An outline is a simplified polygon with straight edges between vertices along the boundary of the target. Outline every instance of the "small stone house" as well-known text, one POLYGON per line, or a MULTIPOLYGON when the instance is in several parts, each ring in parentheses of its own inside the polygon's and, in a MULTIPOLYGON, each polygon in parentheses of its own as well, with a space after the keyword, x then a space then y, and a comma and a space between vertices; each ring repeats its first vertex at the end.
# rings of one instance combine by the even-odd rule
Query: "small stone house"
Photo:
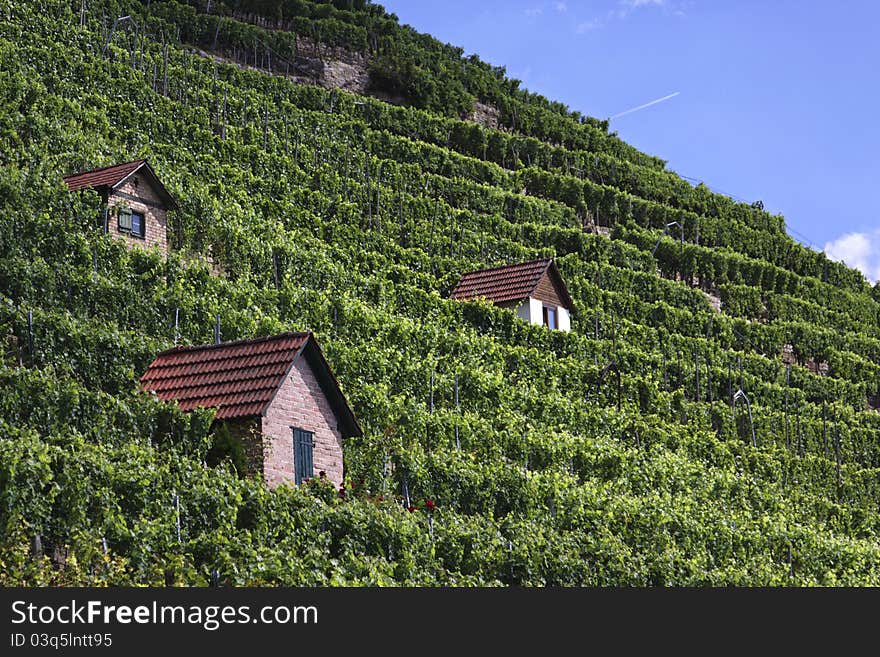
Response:
POLYGON ((156 246, 163 254, 167 254, 167 234, 168 212, 177 209, 177 204, 145 159, 134 161, 70 175, 63 179, 71 191, 93 189, 101 195, 104 204, 103 217, 103 232, 112 234, 126 241, 128 245, 148 248, 156 246))
POLYGON ((244 444, 250 474, 261 475, 266 483, 273 487, 283 483, 299 484, 322 473, 337 486, 343 482, 343 439, 362 435, 361 429, 313 333, 294 333, 203 346, 177 347, 160 353, 141 378, 142 388, 164 401, 177 401, 182 410, 188 411, 198 407, 216 408, 215 423, 222 423, 244 444))
POLYGON ((465 300, 484 298, 499 306, 513 310, 520 318, 533 324, 563 331, 571 331, 570 317, 574 305, 553 259, 543 259, 470 272, 463 275, 450 295, 452 299, 465 300))

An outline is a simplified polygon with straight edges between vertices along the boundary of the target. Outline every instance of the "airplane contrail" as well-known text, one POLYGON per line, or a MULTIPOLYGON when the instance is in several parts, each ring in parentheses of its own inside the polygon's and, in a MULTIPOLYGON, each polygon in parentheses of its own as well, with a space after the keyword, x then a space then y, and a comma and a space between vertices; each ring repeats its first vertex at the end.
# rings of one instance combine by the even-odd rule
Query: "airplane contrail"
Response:
POLYGON ((672 98, 680 94, 677 90, 676 92, 649 102, 627 110, 609 117, 609 120, 617 118, 640 110, 651 106, 672 98))

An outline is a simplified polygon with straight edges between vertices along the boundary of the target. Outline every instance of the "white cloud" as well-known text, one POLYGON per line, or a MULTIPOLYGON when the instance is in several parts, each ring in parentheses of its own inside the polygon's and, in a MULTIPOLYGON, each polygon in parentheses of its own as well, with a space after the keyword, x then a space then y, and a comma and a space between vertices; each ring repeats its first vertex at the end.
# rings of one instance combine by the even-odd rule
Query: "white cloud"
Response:
POLYGON ((593 19, 588 21, 584 21, 577 24, 574 31, 578 34, 584 34, 591 31, 602 28, 603 24, 599 19, 593 19))
POLYGON ((674 15, 684 17, 683 5, 688 4, 683 0, 619 0, 617 9, 608 13, 620 20, 624 20, 632 13, 643 8, 660 8, 667 12, 671 10, 674 15))
POLYGON ((527 8, 525 11, 526 16, 533 17, 541 15, 543 12, 543 6, 534 6, 536 7, 527 8))
POLYGON ((880 229, 870 233, 857 232, 845 234, 832 241, 825 244, 824 251, 830 259, 843 262, 847 265, 861 271, 871 283, 880 280, 880 229))
MULTIPOLYGON (((575 24, 575 33, 583 34, 612 25, 616 21, 623 21, 636 11, 653 8, 658 9, 667 14, 671 13, 680 17, 685 16, 683 8, 689 4, 688 0, 617 0, 617 4, 608 10, 604 18, 594 18, 590 20, 582 21, 575 24)), ((562 12, 568 8, 565 2, 560 1, 555 3, 557 11, 562 12)))
POLYGON ((566 12, 568 8, 566 2, 561 2, 561 1, 555 3, 555 8, 557 12, 562 13, 566 12))

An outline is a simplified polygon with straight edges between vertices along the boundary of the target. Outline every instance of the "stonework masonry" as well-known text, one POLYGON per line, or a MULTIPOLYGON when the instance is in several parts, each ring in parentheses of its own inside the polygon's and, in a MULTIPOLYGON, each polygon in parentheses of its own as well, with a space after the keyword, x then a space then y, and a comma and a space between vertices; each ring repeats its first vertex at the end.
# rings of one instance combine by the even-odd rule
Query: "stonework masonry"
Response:
POLYGON ((271 487, 284 483, 294 484, 295 478, 293 427, 300 428, 314 433, 313 474, 316 478, 322 470, 328 479, 338 486, 344 481, 342 437, 337 425, 336 417, 310 366, 304 358, 300 357, 296 361, 262 417, 262 428, 265 454, 263 472, 266 483, 271 487))
POLYGON ((163 255, 167 255, 167 212, 164 208, 162 200, 145 176, 140 176, 136 173, 123 185, 111 193, 108 199, 108 233, 123 240, 129 245, 144 248, 157 247, 163 255), (141 238, 119 230, 116 211, 119 206, 126 206, 137 212, 143 212, 146 226, 145 237, 141 238))

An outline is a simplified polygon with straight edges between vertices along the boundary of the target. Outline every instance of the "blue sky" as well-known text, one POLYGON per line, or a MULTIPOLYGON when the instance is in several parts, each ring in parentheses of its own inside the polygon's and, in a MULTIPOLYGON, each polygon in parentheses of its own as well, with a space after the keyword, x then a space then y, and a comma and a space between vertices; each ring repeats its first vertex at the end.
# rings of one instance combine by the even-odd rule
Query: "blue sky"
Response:
POLYGON ((523 81, 523 86, 591 116, 605 118, 679 91, 679 96, 612 120, 610 129, 641 150, 668 160, 668 168, 747 202, 760 199, 769 211, 784 215, 792 236, 862 270, 872 282, 880 277, 880 169, 880 3, 859 2, 660 0, 499 0, 475 1, 379 0, 403 22, 507 69, 509 75, 523 81))

